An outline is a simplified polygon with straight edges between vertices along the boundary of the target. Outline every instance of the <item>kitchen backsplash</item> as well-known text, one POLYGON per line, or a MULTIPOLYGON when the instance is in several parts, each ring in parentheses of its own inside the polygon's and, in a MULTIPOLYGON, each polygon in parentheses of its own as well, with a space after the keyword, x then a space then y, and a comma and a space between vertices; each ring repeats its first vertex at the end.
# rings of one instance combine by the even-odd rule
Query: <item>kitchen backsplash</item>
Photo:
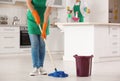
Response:
POLYGON ((8 18, 8 24, 11 25, 12 25, 13 21, 16 15, 17 18, 18 16, 19 21, 17 22, 18 26, 19 24, 22 25, 26 25, 26 16, 27 8, 25 4, 21 3, 18 3, 14 4, 0 4, 0 16, 4 16, 2 17, 7 16, 8 18))

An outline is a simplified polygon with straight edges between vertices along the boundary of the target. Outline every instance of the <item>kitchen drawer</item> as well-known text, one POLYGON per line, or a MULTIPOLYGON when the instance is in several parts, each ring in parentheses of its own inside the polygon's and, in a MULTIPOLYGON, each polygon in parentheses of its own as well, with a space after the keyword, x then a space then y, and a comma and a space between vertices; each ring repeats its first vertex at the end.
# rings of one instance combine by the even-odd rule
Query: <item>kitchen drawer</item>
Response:
POLYGON ((114 40, 110 41, 110 47, 113 48, 119 48, 120 46, 120 41, 118 40, 112 41, 114 40))
POLYGON ((19 43, 19 38, 15 38, 9 39, 5 38, 1 39, 3 38, 0 39, 1 43, 0 41, 0 46, 4 46, 13 45, 18 45, 19 43))
POLYGON ((3 40, 5 41, 1 40, 0 44, 0 48, 2 46, 8 46, 11 45, 9 46, 13 45, 14 46, 19 45, 19 40, 15 40, 17 39, 13 40, 15 39, 9 40, 11 39, 7 40, 3 40), (3 42, 2 43, 2 41, 3 41, 3 42))
POLYGON ((116 26, 112 26, 109 28, 113 31, 119 30, 119 25, 118 27, 116 26))
POLYGON ((119 34, 120 30, 120 28, 118 27, 110 27, 110 33, 111 35, 115 34, 119 34))
POLYGON ((1 40, 0 45, 0 53, 9 53, 18 51, 20 46, 19 43, 19 39, 17 38, 10 38, 12 39, 8 38, 2 38, 4 39, 0 38, 0 42, 1 40))
POLYGON ((0 46, 9 45, 14 45, 19 44, 19 38, 20 40, 19 33, 9 34, 5 33, 7 34, 0 35, 0 46))
POLYGON ((19 37, 20 33, 16 32, 12 33, 0 33, 0 38, 8 38, 6 39, 10 38, 14 38, 19 37))
POLYGON ((1 44, 0 49, 18 49, 18 47, 14 45, 8 45, 4 46, 6 45, 2 45, 1 44))
POLYGON ((14 34, 10 35, 11 34, 4 36, 0 35, 0 41, 4 41, 10 39, 11 40, 17 38, 19 38, 13 35, 14 34))
POLYGON ((120 55, 120 49, 118 48, 114 49, 114 47, 111 51, 111 55, 113 56, 116 55, 120 55))
POLYGON ((17 47, 11 46, 8 46, 4 47, 0 47, 0 53, 14 53, 19 52, 19 48, 17 47))
POLYGON ((112 34, 111 36, 110 34, 110 39, 119 39, 120 37, 120 35, 118 34, 112 34))
POLYGON ((20 37, 18 35, 20 34, 16 33, 14 34, 8 34, 0 35, 0 43, 2 44, 6 42, 10 42, 9 43, 17 41, 18 42, 20 37))
POLYGON ((20 32, 19 27, 0 27, 0 33, 11 33, 16 32, 20 32))

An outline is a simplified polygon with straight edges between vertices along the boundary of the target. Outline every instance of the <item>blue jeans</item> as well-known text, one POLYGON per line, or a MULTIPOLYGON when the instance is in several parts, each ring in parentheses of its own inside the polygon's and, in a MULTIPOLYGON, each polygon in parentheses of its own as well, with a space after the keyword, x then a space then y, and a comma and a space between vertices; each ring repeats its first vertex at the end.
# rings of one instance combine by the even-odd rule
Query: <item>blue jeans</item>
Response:
POLYGON ((32 55, 33 67, 36 68, 43 67, 44 60, 45 54, 45 44, 43 40, 40 35, 34 34, 29 34, 31 45, 31 51, 32 55))

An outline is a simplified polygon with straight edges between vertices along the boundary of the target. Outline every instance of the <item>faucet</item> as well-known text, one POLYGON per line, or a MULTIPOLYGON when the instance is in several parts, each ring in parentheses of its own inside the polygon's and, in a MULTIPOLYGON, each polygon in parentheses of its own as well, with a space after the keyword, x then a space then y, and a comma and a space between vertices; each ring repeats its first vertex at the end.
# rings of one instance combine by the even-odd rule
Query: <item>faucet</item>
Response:
POLYGON ((15 16, 14 15, 12 25, 17 25, 17 22, 21 20, 17 18, 19 17, 15 16))

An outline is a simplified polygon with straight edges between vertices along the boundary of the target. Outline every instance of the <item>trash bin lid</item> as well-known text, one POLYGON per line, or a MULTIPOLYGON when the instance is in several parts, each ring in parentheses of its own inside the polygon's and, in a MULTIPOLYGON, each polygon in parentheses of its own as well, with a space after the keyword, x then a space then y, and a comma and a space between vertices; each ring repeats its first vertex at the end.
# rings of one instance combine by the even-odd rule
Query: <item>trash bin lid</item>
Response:
POLYGON ((94 55, 86 56, 81 56, 83 55, 79 56, 77 54, 72 57, 79 58, 92 58, 93 56, 94 55))

